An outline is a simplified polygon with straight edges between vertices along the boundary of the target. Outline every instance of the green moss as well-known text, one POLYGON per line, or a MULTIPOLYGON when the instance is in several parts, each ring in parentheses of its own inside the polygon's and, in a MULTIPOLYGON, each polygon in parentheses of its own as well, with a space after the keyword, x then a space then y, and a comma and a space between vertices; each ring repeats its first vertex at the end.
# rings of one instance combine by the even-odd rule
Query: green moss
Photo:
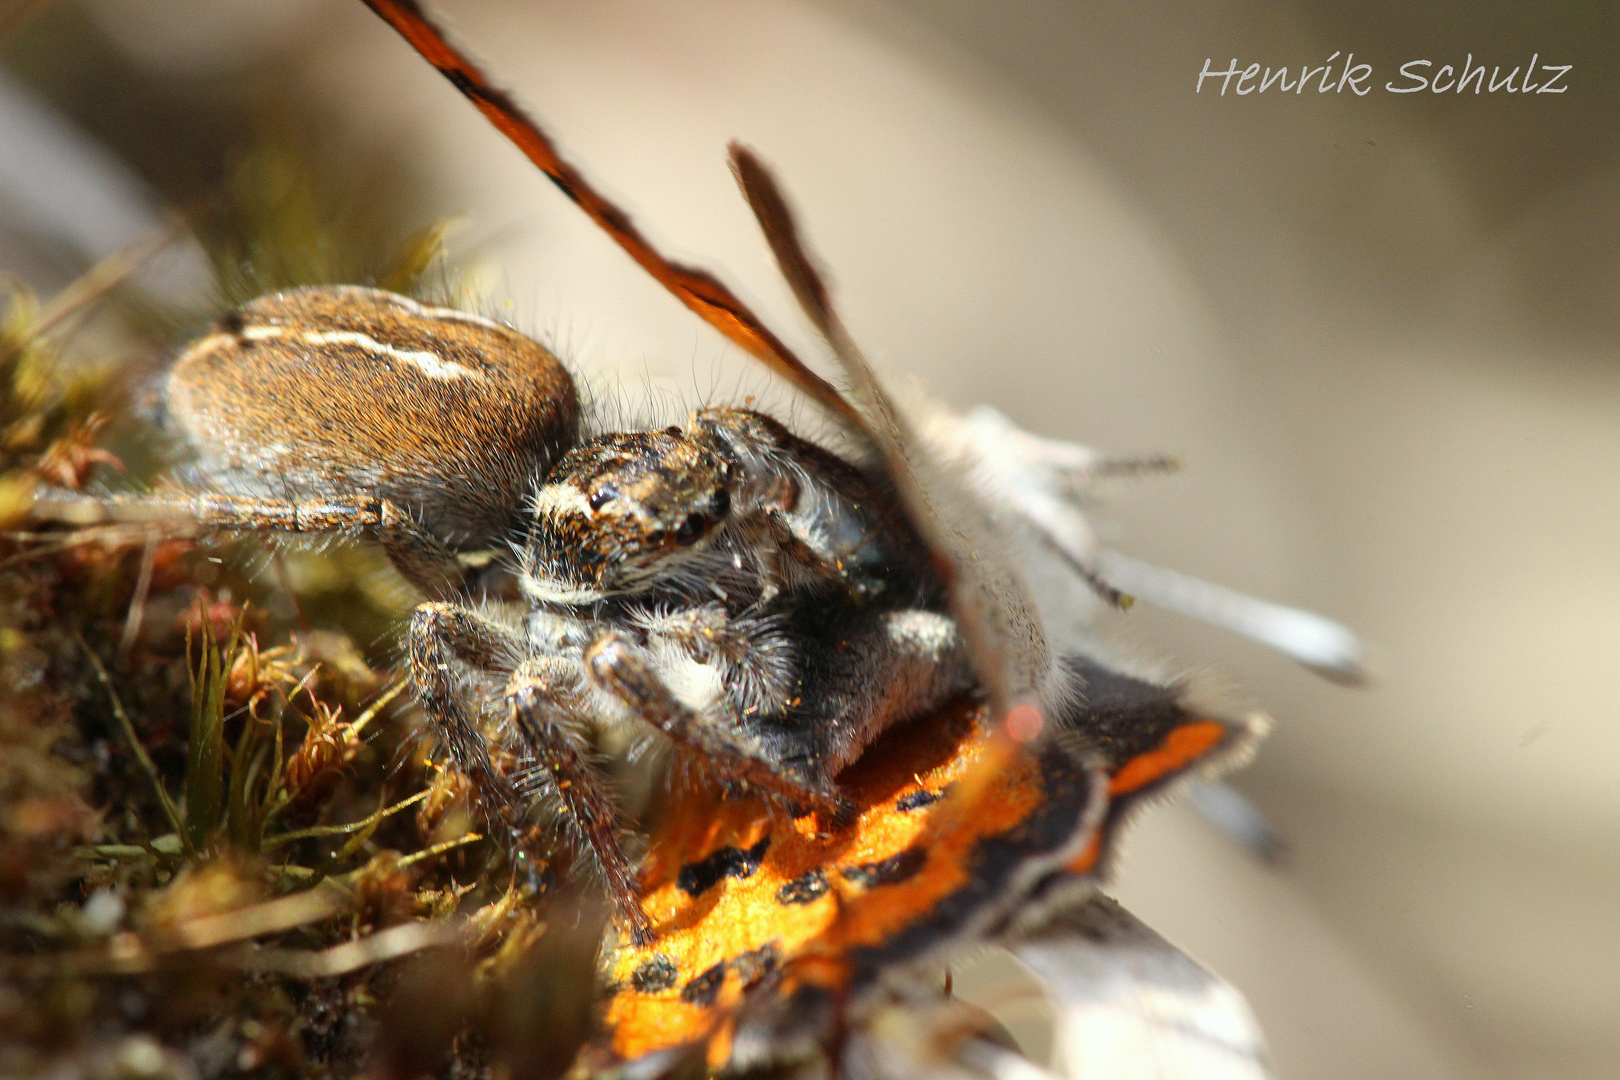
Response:
MULTIPOLYGON (((160 434, 133 415, 115 356, 169 352, 192 317, 120 293, 115 260, 43 305, 25 286, 9 284, 0 329, 0 897, 0 1075, 26 1075, 50 1068, 150 1075, 352 1076, 376 1058, 408 1071, 448 1067, 461 1076, 487 1073, 536 984, 529 947, 545 939, 548 898, 518 887, 500 849, 478 837, 462 780, 436 766, 404 684, 385 667, 409 595, 376 553, 352 545, 268 555, 257 543, 173 538, 135 525, 78 530, 29 522, 32 493, 42 486, 144 485, 159 478, 144 465, 127 475, 123 459, 161 463, 160 434), (344 946, 401 925, 423 929, 374 957, 355 962, 344 946), (460 988, 454 1009, 435 1007, 417 986, 460 988), (69 332, 96 317, 93 348, 69 332)), ((443 295, 442 225, 368 239, 332 231, 342 200, 317 182, 291 139, 243 155, 211 240, 220 299, 311 281, 360 280, 443 295)), ((591 986, 590 950, 573 947, 565 975, 577 986, 591 986)), ((596 924, 567 916, 570 933, 597 934, 596 924)), ((583 1013, 561 1041, 584 1037, 583 1013)))

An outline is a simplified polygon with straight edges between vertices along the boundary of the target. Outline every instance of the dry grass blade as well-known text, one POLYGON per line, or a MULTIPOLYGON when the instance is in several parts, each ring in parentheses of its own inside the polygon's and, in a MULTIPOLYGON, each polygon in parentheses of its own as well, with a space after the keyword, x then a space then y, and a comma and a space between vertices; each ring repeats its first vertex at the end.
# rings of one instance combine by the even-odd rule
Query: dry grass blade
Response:
POLYGON ((184 233, 184 220, 176 216, 160 231, 139 239, 107 256, 54 297, 41 312, 32 332, 36 337, 50 333, 68 318, 84 310, 105 296, 145 263, 173 243, 184 233))
POLYGON ((321 921, 336 914, 346 906, 347 899, 335 888, 317 888, 225 913, 199 917, 163 927, 163 937, 177 950, 204 949, 287 930, 321 921))
POLYGON ((171 827, 184 843, 188 855, 196 855, 178 809, 170 798, 155 764, 147 753, 128 714, 118 696, 104 665, 91 647, 76 633, 75 638, 94 668, 99 679, 107 689, 114 713, 130 746, 143 770, 147 775, 171 827))
POLYGON ((399 859, 395 865, 397 869, 402 869, 457 848, 483 840, 483 834, 471 832, 460 837, 439 843, 412 853, 399 859))
POLYGON ((383 691, 381 695, 356 718, 350 726, 351 734, 358 736, 381 712, 385 707, 408 688, 409 682, 407 678, 399 678, 383 691))
POLYGON ((424 790, 393 805, 380 809, 366 818, 359 821, 343 825, 318 826, 268 837, 263 842, 262 849, 267 850, 299 840, 327 836, 351 834, 373 828, 384 819, 425 799, 431 794, 431 790, 424 790))
POLYGON ((105 947, 58 954, 16 958, 7 971, 25 977, 109 974, 130 975, 153 971, 174 963, 197 964, 203 951, 320 922, 346 909, 349 899, 336 887, 312 889, 233 911, 160 924, 143 933, 125 932, 113 936, 105 947))
MULTIPOLYGON (((131 545, 148 541, 158 535, 143 527, 133 527, 121 523, 116 525, 90 526, 67 533, 57 532, 7 532, 6 537, 12 543, 37 545, 0 561, 0 570, 56 556, 76 548, 94 544, 109 546, 131 545)), ((42 520, 67 521, 63 518, 53 519, 39 513, 40 504, 35 503, 29 513, 42 520)), ((59 506, 83 506, 89 504, 89 500, 75 499, 70 503, 66 501, 55 504, 59 506)))
POLYGON ((118 655, 121 665, 126 662, 139 637, 154 570, 157 542, 154 538, 149 538, 143 546, 142 555, 133 596, 127 611, 125 623, 118 646, 118 655))
POLYGON ((549 136, 506 92, 492 85, 482 69, 455 46, 415 0, 364 0, 370 8, 397 30, 420 55, 440 71, 472 104, 626 252, 679 300, 736 344, 788 380, 846 423, 858 423, 857 413, 836 389, 802 362, 729 288, 707 271, 678 264, 666 258, 646 239, 626 212, 605 197, 559 154, 549 136))
POLYGON ((466 924, 464 920, 429 922, 413 922, 389 928, 360 939, 319 951, 272 949, 255 949, 227 959, 244 969, 279 974, 302 979, 324 978, 348 974, 366 967, 396 959, 425 949, 455 944, 463 939, 466 924))

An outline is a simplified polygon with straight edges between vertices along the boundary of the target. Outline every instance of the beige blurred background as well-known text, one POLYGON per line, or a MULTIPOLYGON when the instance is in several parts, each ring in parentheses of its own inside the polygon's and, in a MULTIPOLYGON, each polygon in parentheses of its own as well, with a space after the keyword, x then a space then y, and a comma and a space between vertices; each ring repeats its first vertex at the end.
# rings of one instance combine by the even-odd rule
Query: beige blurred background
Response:
MULTIPOLYGON (((1262 649, 1163 613, 1135 610, 1112 629, 1151 655, 1228 670, 1278 721, 1254 766, 1235 778, 1290 842, 1289 865, 1267 870, 1182 807, 1151 813, 1129 845, 1118 895, 1141 916, 1245 990, 1261 1018, 1282 1078, 1620 1077, 1620 302, 1620 143, 1616 16, 1609 6, 1185 3, 1107 6, 1048 0, 760 0, 444 2, 461 35, 667 250, 717 269, 807 353, 814 349, 724 168, 725 142, 741 137, 776 164, 835 280, 850 328, 893 378, 911 374, 954 405, 990 402, 1029 429, 1118 451, 1179 451, 1185 472, 1121 491, 1104 515, 1111 542, 1135 555, 1347 622, 1380 647, 1382 681, 1359 693, 1330 686, 1262 649), (1531 57, 1572 66, 1564 95, 1393 95, 1382 88, 1405 60, 1520 66, 1531 57), (1203 61, 1319 66, 1336 50, 1373 64, 1372 94, 1195 94, 1203 61)), ((429 211, 463 213, 486 293, 612 394, 672 411, 703 396, 772 391, 723 343, 642 276, 359 4, 107 0, 79 7, 125 63, 198 89, 254 69, 324 105, 321 137, 362 152, 408 153, 429 211)))

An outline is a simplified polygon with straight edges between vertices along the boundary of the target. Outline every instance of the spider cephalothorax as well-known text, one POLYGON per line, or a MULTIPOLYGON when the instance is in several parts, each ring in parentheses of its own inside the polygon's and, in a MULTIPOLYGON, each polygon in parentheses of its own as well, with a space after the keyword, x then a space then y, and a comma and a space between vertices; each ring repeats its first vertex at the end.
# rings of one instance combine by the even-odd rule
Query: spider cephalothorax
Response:
POLYGON ((712 542, 726 524, 731 509, 730 466, 710 450, 683 435, 678 427, 655 431, 607 434, 583 442, 561 458, 535 496, 533 528, 522 556, 524 592, 538 602, 582 603, 641 590, 687 566, 688 577, 709 579, 726 568, 724 553, 714 552, 712 542))

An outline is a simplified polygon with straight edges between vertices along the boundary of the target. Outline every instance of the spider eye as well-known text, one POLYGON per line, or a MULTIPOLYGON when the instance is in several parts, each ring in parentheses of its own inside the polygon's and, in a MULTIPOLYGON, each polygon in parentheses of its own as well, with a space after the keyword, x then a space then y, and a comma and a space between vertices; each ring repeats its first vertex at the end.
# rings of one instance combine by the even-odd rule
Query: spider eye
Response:
POLYGON ((728 488, 721 487, 716 490, 709 503, 709 511, 708 515, 711 520, 718 521, 728 515, 730 508, 731 500, 728 488))
POLYGON ((682 544, 691 544, 701 537, 705 532, 706 520, 702 515, 695 512, 689 514, 675 532, 675 539, 682 544))
POLYGON ((603 487, 589 497, 588 503, 592 512, 600 511, 601 507, 618 496, 617 490, 611 487, 603 487))

